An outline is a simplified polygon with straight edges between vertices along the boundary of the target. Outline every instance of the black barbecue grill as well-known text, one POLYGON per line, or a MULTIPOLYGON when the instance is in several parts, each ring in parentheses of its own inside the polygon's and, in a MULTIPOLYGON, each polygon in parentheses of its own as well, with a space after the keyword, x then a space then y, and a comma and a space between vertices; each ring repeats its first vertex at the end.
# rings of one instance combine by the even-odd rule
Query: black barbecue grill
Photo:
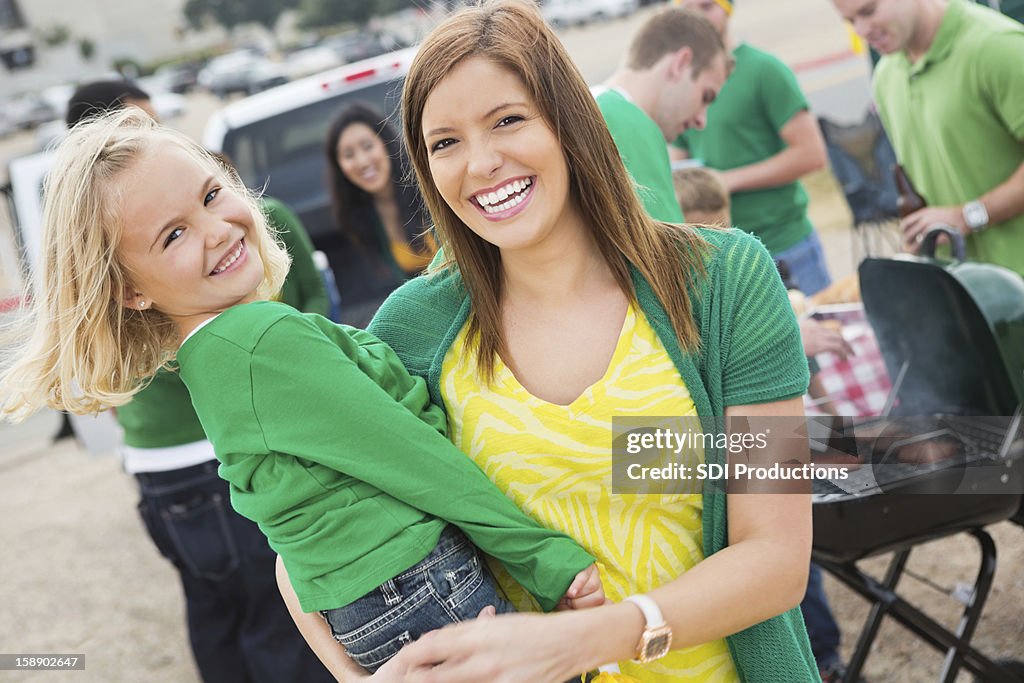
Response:
POLYGON ((866 259, 858 269, 864 306, 894 386, 882 418, 836 421, 818 443, 819 449, 840 450, 862 465, 846 479, 816 482, 814 492, 814 558, 823 568, 874 604, 849 664, 846 681, 858 679, 883 617, 890 616, 947 656, 940 680, 952 683, 961 667, 969 669, 983 681, 1024 682, 1024 662, 995 663, 969 645, 981 615, 995 569, 995 545, 982 526, 1012 518, 1023 524, 1024 465, 1021 408, 1024 403, 1024 279, 1011 271, 988 264, 964 262, 963 239, 949 228, 931 231, 921 246, 926 256, 901 255, 891 259, 866 259), (895 590, 913 545, 966 530, 980 543, 981 562, 972 597, 954 634, 901 598, 895 590), (880 582, 857 569, 856 560, 895 550, 885 577, 880 582), (934 259, 935 244, 941 233, 950 236, 954 261, 934 259), (902 453, 931 453, 924 463, 905 462, 902 453))

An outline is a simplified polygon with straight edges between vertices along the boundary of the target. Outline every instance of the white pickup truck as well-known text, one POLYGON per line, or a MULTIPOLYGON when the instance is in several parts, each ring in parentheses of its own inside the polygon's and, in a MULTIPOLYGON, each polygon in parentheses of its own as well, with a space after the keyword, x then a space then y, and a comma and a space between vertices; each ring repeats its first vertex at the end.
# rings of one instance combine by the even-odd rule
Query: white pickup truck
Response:
POLYGON ((324 182, 326 158, 324 144, 327 128, 334 114, 346 104, 357 101, 369 105, 387 115, 394 115, 398 109, 401 87, 417 48, 408 48, 322 72, 237 101, 215 112, 206 125, 202 142, 208 149, 226 154, 233 162, 244 182, 251 187, 264 187, 267 194, 281 200, 296 212, 314 241, 332 229, 328 191, 324 182))

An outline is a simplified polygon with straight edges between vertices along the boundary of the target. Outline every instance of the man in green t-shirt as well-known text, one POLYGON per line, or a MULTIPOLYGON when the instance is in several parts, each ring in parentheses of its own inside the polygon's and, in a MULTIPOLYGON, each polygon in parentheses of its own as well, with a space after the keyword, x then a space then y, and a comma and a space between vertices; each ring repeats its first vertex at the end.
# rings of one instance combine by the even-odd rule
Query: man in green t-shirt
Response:
POLYGON ((732 67, 720 37, 710 23, 697 14, 672 7, 667 7, 650 16, 632 39, 623 64, 605 83, 594 88, 594 95, 626 167, 635 182, 638 194, 649 214, 657 220, 680 224, 684 219, 676 199, 666 144, 687 129, 703 127, 708 106, 714 101, 732 67))
MULTIPOLYGON (((730 196, 732 224, 759 237, 777 263, 783 263, 788 281, 806 294, 814 294, 831 284, 822 246, 807 216, 808 196, 798 179, 809 172, 825 167, 826 151, 821 133, 792 71, 776 58, 747 44, 733 45, 728 29, 733 7, 731 0, 677 0, 676 4, 704 15, 715 28, 735 61, 733 72, 707 113, 707 125, 701 130, 688 130, 673 142, 672 157, 681 158, 692 157, 717 170, 730 196)), ((811 564, 807 589, 801 607, 813 651, 823 682, 839 679, 842 670, 839 654, 840 633, 823 588, 821 570, 811 564)))
POLYGON ((1024 275, 1024 98, 1021 94, 1021 71, 1024 60, 1024 26, 988 8, 959 0, 832 0, 843 17, 882 55, 874 75, 873 89, 880 116, 902 166, 928 205, 901 220, 905 248, 913 251, 929 229, 938 224, 950 225, 966 237, 968 258, 1000 265, 1024 275))
POLYGON ((827 160, 825 144, 816 121, 792 71, 775 57, 744 43, 735 46, 728 31, 732 7, 730 0, 682 0, 676 4, 701 13, 716 27, 735 60, 735 69, 707 114, 707 124, 703 130, 690 130, 675 140, 671 154, 678 159, 691 157, 720 172, 732 199, 732 217, 736 226, 759 237, 777 262, 782 262, 795 285, 808 296, 831 284, 821 244, 807 215, 808 195, 799 181, 802 176, 825 167, 827 160))

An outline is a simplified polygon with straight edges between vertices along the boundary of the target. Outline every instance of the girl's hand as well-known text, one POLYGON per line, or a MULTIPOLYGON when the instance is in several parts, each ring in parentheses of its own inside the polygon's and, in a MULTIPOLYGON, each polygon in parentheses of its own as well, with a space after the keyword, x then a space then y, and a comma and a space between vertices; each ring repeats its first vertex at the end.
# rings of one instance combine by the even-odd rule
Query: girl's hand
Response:
POLYGON ((560 615, 511 614, 452 625, 430 633, 404 648, 398 655, 408 667, 405 681, 417 683, 521 683, 559 683, 578 675, 587 666, 575 661, 579 654, 577 646, 586 631, 578 629, 578 618, 573 612, 560 615))
POLYGON ((578 574, 555 609, 559 611, 571 609, 585 609, 606 604, 606 598, 596 564, 592 564, 578 574))

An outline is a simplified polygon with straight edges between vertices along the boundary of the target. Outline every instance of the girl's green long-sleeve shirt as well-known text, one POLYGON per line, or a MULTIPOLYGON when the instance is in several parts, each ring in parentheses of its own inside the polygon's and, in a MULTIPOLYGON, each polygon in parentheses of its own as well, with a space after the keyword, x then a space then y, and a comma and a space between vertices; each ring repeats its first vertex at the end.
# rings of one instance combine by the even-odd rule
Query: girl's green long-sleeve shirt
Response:
POLYGON ((577 574, 595 560, 567 536, 545 529, 521 512, 471 461, 447 440, 444 412, 431 403, 425 380, 411 376, 389 347, 367 332, 335 324, 318 315, 302 314, 283 304, 260 302, 231 307, 189 337, 178 352, 179 371, 220 463, 220 475, 230 483, 232 504, 240 514, 256 521, 282 559, 305 612, 342 607, 423 559, 435 545, 446 522, 459 526, 479 548, 503 562, 515 579, 534 594, 545 609, 553 608, 577 574))

